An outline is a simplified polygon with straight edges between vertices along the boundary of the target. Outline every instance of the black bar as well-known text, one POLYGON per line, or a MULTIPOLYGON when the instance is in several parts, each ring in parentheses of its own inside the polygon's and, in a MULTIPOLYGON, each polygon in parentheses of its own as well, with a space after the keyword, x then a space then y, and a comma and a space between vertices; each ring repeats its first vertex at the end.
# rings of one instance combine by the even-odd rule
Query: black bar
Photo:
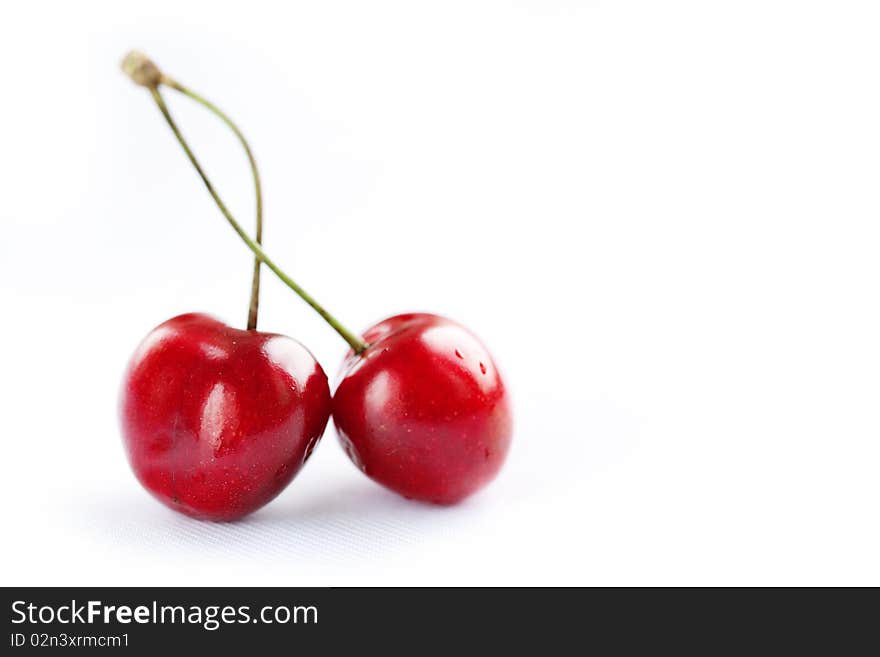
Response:
POLYGON ((293 653, 314 649, 328 655, 357 649, 371 654, 419 654, 445 650, 451 655, 470 654, 478 648, 552 655, 582 654, 596 648, 611 652, 689 650, 712 654, 720 649, 790 652, 797 645, 840 654, 858 654, 856 648, 877 645, 876 635, 869 633, 877 619, 878 595, 874 589, 454 589, 184 588, 5 588, 3 598, 6 635, 2 639, 4 654, 65 649, 142 654, 164 651, 205 650, 239 651, 268 648, 293 653))

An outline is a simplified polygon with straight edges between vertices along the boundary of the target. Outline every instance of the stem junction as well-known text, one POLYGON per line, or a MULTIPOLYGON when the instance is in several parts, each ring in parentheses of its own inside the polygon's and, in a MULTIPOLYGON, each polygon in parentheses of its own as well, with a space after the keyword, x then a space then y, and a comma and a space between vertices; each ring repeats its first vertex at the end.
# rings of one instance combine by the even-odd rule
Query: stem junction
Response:
POLYGON ((259 292, 260 263, 265 264, 282 281, 318 313, 351 347, 356 354, 361 354, 368 346, 364 340, 343 325, 281 269, 265 252, 260 243, 262 235, 262 195, 259 175, 253 154, 242 133, 226 114, 204 98, 164 74, 151 60, 141 53, 132 50, 122 61, 122 69, 135 83, 148 88, 157 106, 219 209, 234 230, 255 255, 254 275, 248 321, 248 329, 256 328, 259 292), (247 234, 228 209, 218 194, 174 120, 160 91, 161 84, 170 87, 198 102, 221 119, 236 135, 243 146, 250 162, 256 192, 257 206, 257 223, 255 239, 247 234))

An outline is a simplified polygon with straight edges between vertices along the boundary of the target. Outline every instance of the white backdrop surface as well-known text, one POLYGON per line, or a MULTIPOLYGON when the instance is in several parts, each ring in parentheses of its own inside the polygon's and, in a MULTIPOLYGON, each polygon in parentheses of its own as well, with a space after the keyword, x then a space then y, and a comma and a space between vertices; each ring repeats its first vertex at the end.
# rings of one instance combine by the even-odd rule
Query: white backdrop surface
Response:
MULTIPOLYGON (((153 2, 17 3, 0 7, 0 226, 0 437, 0 492, 5 516, 0 578, 3 584, 285 584, 880 584, 880 444, 880 257, 880 85, 880 7, 871 2, 584 2, 564 1, 241 3, 153 2), (242 125, 256 151, 266 182, 266 249, 308 289, 355 329, 398 311, 429 310, 461 320, 483 337, 505 372, 515 398, 517 427, 510 459, 496 483, 457 508, 435 508, 406 502, 365 479, 344 457, 331 426, 305 470, 276 501, 243 522, 221 525, 194 522, 161 507, 138 486, 125 461, 115 411, 121 372, 136 344, 153 326, 183 311, 207 311, 239 326, 245 321, 251 259, 219 215, 145 92, 128 83, 117 62, 131 46, 145 50, 172 74, 220 104, 242 125)), ((186 99, 171 95, 172 108, 230 206, 249 226, 253 201, 246 162, 224 127, 186 99)), ((267 272, 260 326, 306 342, 329 373, 337 370, 345 345, 267 272)))

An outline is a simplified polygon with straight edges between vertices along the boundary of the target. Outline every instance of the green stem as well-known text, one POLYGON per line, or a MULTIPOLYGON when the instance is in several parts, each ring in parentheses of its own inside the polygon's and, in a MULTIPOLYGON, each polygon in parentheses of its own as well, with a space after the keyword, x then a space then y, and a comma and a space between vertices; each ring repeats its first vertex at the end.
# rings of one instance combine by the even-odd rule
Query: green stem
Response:
POLYGON ((259 244, 246 233, 230 212, 218 194, 174 121, 156 84, 148 87, 156 103, 172 131, 218 207, 234 230, 247 245, 259 260, 272 270, 280 280, 296 293, 332 326, 357 354, 361 353, 369 346, 361 338, 346 328, 334 317, 272 261, 259 244))
MULTIPOLYGON (((254 241, 262 246, 263 204, 261 182, 256 160, 246 139, 241 131, 228 115, 215 105, 197 93, 163 74, 161 78, 161 83, 179 92, 200 104, 216 116, 228 126, 238 139, 244 149, 251 169, 255 191, 256 203, 256 223, 254 241)), ((259 257, 255 256, 254 261, 252 283, 248 314, 247 330, 256 330, 258 321, 260 285, 261 261, 259 257)))

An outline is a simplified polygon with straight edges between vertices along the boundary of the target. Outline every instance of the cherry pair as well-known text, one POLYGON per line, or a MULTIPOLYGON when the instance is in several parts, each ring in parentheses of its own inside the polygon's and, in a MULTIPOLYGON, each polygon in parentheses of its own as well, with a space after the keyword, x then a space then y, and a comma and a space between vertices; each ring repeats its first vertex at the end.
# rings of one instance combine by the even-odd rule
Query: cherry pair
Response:
POLYGON ((139 480, 158 500, 190 516, 212 520, 234 520, 268 503, 289 483, 310 456, 332 415, 342 445, 349 458, 369 477, 408 498, 442 504, 457 503, 493 479, 506 457, 513 428, 508 392, 489 353, 476 337, 456 322, 431 314, 402 314, 384 320, 358 336, 349 331, 294 282, 266 254, 261 245, 262 205, 259 175, 250 148, 235 124, 213 104, 164 74, 145 56, 131 52, 122 63, 127 74, 148 90, 224 216, 256 256, 247 331, 233 328, 203 314, 183 314, 160 325, 143 340, 128 365, 121 396, 122 429, 130 462, 139 480), (257 239, 251 238, 228 211, 176 125, 159 90, 163 85, 189 96, 221 118, 237 134, 251 163, 257 199, 257 239), (266 265, 323 317, 351 346, 343 365, 341 378, 332 397, 326 374, 308 350, 290 337, 256 331, 261 263, 266 265))

